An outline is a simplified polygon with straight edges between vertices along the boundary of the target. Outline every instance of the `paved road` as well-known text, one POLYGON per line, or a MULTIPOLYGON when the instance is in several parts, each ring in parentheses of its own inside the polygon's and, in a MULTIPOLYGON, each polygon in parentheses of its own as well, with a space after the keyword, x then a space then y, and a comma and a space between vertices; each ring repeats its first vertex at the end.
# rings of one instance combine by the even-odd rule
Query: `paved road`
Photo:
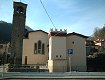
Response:
POLYGON ((96 79, 101 79, 105 80, 105 72, 72 72, 58 73, 43 73, 29 72, 8 72, 3 74, 1 73, 0 72, 0 76, 1 80, 3 77, 7 79, 14 79, 12 80, 17 79, 28 79, 26 78, 31 79, 35 79, 33 80, 38 79, 62 79, 60 78, 65 79, 81 79, 79 80, 84 79, 93 79, 91 80, 96 79))

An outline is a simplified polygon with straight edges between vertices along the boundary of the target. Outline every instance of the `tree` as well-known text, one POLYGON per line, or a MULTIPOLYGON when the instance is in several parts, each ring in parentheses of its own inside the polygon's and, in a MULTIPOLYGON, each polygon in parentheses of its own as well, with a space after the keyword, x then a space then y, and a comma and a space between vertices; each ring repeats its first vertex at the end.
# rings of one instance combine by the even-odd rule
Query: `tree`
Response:
POLYGON ((101 28, 96 27, 94 30, 93 36, 95 40, 99 39, 103 40, 101 39, 105 39, 105 25, 101 28))
POLYGON ((97 26, 94 30, 93 36, 95 40, 98 39, 99 39, 99 34, 100 30, 97 26))

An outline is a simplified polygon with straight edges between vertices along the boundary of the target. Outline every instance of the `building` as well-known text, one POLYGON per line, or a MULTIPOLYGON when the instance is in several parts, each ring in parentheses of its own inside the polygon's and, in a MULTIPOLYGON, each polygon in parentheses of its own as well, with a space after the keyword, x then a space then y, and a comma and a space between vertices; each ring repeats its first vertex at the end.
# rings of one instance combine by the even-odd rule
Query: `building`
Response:
POLYGON ((23 42, 23 49, 22 64, 27 65, 31 65, 29 66, 34 65, 32 66, 41 65, 43 64, 44 65, 48 64, 49 73, 50 72, 65 72, 70 70, 70 66, 72 71, 85 71, 87 70, 86 59, 86 46, 85 44, 87 36, 82 35, 74 32, 72 33, 68 33, 68 35, 66 30, 62 31, 63 30, 58 31, 56 28, 55 30, 51 29, 49 33, 46 32, 41 30, 38 30, 30 32, 29 31, 28 38, 24 39, 23 42), (69 63, 69 57, 67 53, 68 48, 73 50, 73 55, 71 55, 70 60, 71 60, 69 63))
POLYGON ((67 70, 67 55, 66 51, 67 53, 66 49, 67 51, 66 45, 66 41, 67 31, 66 30, 62 31, 63 30, 57 31, 57 28, 54 32, 52 28, 48 35, 49 39, 49 55, 48 66, 49 72, 66 72, 67 70))
POLYGON ((68 33, 67 36, 67 49, 71 48, 72 50, 73 48, 73 55, 71 57, 71 70, 76 71, 86 71, 87 70, 86 59, 86 44, 85 44, 87 36, 85 36, 74 32, 72 33, 68 33))
POLYGON ((11 58, 13 63, 10 64, 16 64, 14 65, 18 66, 22 64, 22 56, 23 42, 24 35, 25 29, 25 24, 26 16, 26 12, 27 4, 26 4, 19 2, 14 2, 13 5, 14 10, 13 17, 13 24, 11 38, 11 58))
POLYGON ((23 40, 23 50, 22 63, 26 65, 46 65, 48 60, 48 33, 44 31, 40 30, 35 30, 37 31, 32 31, 28 33, 28 37, 27 38, 23 40))
POLYGON ((74 32, 72 33, 67 33, 67 31, 65 30, 60 29, 59 32, 56 28, 55 30, 51 29, 49 33, 46 32, 41 30, 32 31, 28 33, 27 38, 24 37, 25 26, 26 12, 27 4, 26 4, 19 2, 14 2, 14 6, 13 23, 12 31, 11 44, 11 56, 13 64, 16 66, 23 64, 23 65, 36 66, 40 66, 47 65, 49 72, 62 72, 71 71, 85 71, 87 70, 86 59, 86 47, 85 43, 87 36, 82 35, 74 32), (67 51, 72 50, 72 55, 69 55, 68 57, 68 53, 71 54, 71 51, 70 53, 67 51))
POLYGON ((94 47, 96 46, 93 39, 92 40, 90 36, 88 39, 87 37, 86 44, 86 56, 88 56, 93 55, 96 51, 97 53, 97 49, 94 47))
POLYGON ((0 41, 0 64, 5 63, 9 62, 8 61, 8 54, 10 54, 10 42, 6 41, 8 42, 2 41, 0 41))
POLYGON ((104 40, 99 40, 99 39, 95 41, 94 40, 96 48, 98 49, 98 53, 105 53, 105 40, 103 39, 104 40))

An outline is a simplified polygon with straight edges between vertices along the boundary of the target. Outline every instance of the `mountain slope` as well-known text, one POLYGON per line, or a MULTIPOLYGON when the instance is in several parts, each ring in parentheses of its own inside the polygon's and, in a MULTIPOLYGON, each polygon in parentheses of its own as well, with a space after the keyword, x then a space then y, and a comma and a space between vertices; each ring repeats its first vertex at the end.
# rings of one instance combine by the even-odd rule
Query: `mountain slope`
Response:
MULTIPOLYGON (((13 24, 9 23, 3 21, 0 21, 0 41, 10 41, 11 39, 12 26, 12 25, 13 24)), ((25 29, 28 31, 34 31, 32 29, 27 26, 25 26, 25 29)))

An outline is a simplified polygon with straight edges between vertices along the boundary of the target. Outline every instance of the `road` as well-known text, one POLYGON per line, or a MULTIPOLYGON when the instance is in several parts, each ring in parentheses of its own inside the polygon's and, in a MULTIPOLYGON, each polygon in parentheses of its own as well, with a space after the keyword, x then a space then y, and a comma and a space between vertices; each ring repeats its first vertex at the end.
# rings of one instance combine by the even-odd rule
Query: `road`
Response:
POLYGON ((84 79, 93 79, 91 80, 96 79, 101 79, 105 80, 105 72, 71 72, 57 73, 49 73, 47 72, 43 73, 45 72, 40 73, 36 72, 8 72, 4 73, 0 73, 0 78, 3 79, 3 78, 8 79, 14 79, 12 80, 17 79, 15 80, 20 79, 35 79, 33 80, 37 79, 41 79, 39 80, 44 79, 81 79, 79 80, 84 79))

